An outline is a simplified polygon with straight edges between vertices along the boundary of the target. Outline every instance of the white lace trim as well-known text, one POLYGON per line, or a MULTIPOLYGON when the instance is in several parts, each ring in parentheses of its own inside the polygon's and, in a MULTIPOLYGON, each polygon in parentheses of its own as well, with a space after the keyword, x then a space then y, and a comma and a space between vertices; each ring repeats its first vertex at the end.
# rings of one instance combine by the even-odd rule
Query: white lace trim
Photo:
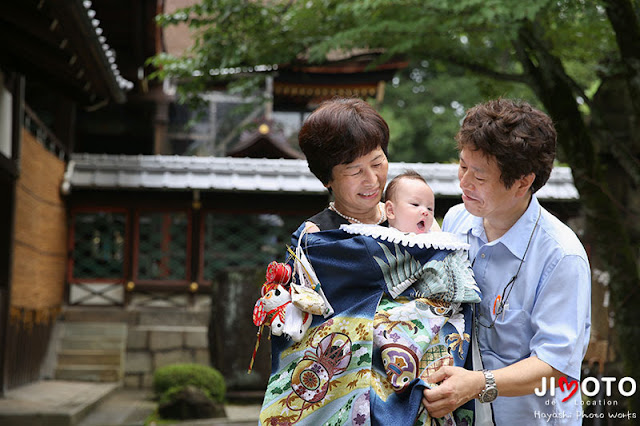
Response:
POLYGON ((394 228, 377 225, 367 224, 349 224, 347 225, 341 225, 340 229, 350 234, 370 236, 374 238, 411 247, 418 245, 419 248, 430 248, 452 250, 468 250, 469 244, 459 241, 454 234, 446 232, 430 232, 421 234, 409 233, 404 233, 394 228))

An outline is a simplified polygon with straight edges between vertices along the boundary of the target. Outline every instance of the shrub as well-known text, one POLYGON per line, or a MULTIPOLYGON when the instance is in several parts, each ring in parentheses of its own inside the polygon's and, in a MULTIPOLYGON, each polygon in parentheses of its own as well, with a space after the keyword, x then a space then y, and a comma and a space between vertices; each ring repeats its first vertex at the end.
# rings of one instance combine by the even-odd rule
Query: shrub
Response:
POLYGON ((198 364, 190 364, 176 364, 158 368, 155 372, 153 378, 153 389, 157 400, 166 399, 168 395, 164 395, 169 391, 174 394, 177 390, 190 385, 194 386, 202 390, 212 400, 220 403, 223 402, 226 390, 226 386, 222 375, 216 368, 198 364))

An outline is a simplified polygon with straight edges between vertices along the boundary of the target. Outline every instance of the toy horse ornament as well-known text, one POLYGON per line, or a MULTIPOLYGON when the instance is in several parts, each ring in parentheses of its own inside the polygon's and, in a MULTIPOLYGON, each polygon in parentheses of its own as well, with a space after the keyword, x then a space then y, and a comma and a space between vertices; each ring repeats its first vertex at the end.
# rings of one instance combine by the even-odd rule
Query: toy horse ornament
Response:
MULTIPOLYGON (((290 292, 282 285, 287 283, 268 281, 263 286, 263 296, 255 303, 253 314, 253 321, 255 325, 260 327, 264 325, 269 326, 272 335, 280 336, 284 334, 297 342, 301 340, 311 323, 312 315, 302 311, 293 304, 290 292)), ((280 267, 281 264, 276 264, 275 267, 280 267)), ((289 265, 283 265, 285 268, 289 265)))
POLYGON ((292 301, 290 290, 284 287, 291 281, 292 270, 290 265, 273 261, 267 266, 266 280, 261 289, 261 297, 256 301, 253 311, 253 324, 259 327, 255 346, 247 373, 251 373, 261 338, 263 326, 268 326, 272 335, 287 337, 296 342, 300 342, 311 324, 312 317, 310 313, 301 311, 292 301))

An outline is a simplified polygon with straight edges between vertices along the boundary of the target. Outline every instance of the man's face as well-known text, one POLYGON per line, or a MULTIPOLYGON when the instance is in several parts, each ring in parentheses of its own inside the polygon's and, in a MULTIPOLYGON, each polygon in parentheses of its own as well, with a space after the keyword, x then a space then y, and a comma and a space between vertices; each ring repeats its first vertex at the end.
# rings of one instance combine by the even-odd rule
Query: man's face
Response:
POLYGON ((463 149, 460 153, 460 160, 458 176, 463 194, 462 199, 468 212, 475 216, 482 217, 486 219, 499 219, 509 214, 516 206, 519 200, 516 196, 518 185, 514 184, 510 188, 506 188, 500 178, 501 173, 495 157, 486 155, 480 150, 463 149))

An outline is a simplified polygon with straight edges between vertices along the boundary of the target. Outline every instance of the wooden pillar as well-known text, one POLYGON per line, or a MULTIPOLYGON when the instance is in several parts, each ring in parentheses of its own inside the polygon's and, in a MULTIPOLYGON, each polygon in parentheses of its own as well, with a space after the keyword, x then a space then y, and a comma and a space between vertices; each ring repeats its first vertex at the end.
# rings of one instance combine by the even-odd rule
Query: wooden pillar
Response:
POLYGON ((12 106, 12 156, 11 161, 12 170, 2 171, 2 179, 0 179, 0 200, 5 200, 0 206, 0 222, 5 226, 0 226, 0 396, 4 395, 8 388, 8 371, 7 354, 11 349, 7 343, 12 272, 15 207, 15 197, 16 181, 19 168, 20 148, 24 110, 25 81, 23 76, 14 74, 9 90, 12 92, 13 99, 12 106))
POLYGON ((52 129, 54 133, 62 143, 65 149, 65 156, 67 160, 73 151, 75 145, 76 113, 76 103, 69 99, 61 98, 59 100, 58 106, 55 111, 54 124, 52 129))
POLYGON ((189 267, 190 267, 191 291, 191 303, 195 304, 195 297, 201 284, 202 271, 200 270, 203 246, 201 237, 203 230, 202 222, 203 218, 201 210, 200 190, 193 190, 193 194, 192 205, 190 210, 192 223, 191 230, 191 261, 189 267))
POLYGON ((169 111, 169 107, 170 101, 168 97, 164 95, 162 87, 156 87, 153 89, 155 100, 156 98, 155 106, 153 126, 154 127, 153 154, 158 155, 167 155, 171 154, 171 148, 169 144, 168 137, 169 111))

